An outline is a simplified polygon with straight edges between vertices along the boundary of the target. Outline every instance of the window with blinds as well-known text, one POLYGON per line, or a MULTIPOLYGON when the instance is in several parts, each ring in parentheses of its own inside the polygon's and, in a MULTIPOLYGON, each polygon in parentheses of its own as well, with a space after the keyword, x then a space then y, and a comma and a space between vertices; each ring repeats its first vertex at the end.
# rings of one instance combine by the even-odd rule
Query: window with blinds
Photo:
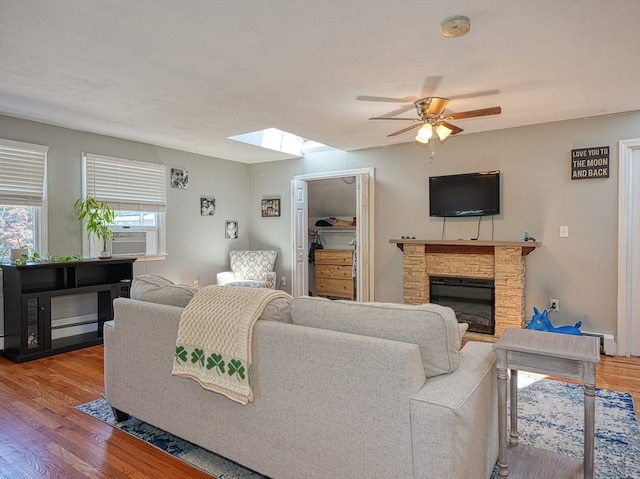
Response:
POLYGON ((8 205, 43 206, 44 197, 46 162, 48 147, 0 139, 0 203, 8 205))
MULTIPOLYGON (((113 229, 114 235, 111 241, 111 251, 114 256, 144 256, 150 259, 165 257, 165 223, 167 170, 165 165, 88 153, 83 153, 82 160, 83 182, 83 195, 93 197, 100 201, 106 201, 116 212, 116 221, 113 229)), ((99 254, 101 248, 96 242, 86 239, 84 244, 85 254, 93 257, 99 254)))
POLYGON ((99 201, 107 201, 115 210, 153 211, 166 212, 166 166, 160 164, 88 154, 83 154, 83 171, 85 179, 85 195, 93 196, 99 201))
POLYGON ((0 260, 7 260, 10 248, 27 247, 31 253, 36 252, 42 255, 46 255, 46 168, 48 147, 46 146, 0 139, 0 260))

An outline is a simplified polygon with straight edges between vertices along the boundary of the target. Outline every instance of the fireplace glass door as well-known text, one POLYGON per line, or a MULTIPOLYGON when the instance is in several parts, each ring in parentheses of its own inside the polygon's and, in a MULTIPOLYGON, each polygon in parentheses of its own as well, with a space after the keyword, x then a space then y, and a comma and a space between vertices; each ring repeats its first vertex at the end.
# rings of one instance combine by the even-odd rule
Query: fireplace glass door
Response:
POLYGON ((488 334, 495 334, 495 294, 494 281, 490 279, 485 279, 454 277, 430 277, 430 302, 450 307, 455 311, 458 321, 470 324, 467 331, 488 334))

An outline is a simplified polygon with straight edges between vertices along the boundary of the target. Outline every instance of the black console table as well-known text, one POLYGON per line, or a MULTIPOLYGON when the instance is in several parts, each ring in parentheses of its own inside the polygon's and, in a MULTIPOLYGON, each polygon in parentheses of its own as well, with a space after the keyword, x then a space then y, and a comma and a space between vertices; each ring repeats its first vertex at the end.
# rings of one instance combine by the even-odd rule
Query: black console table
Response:
MULTIPOLYGON (((23 362, 102 343, 103 323, 113 318, 112 302, 115 297, 128 296, 133 275, 133 263, 136 258, 118 258, 116 259, 91 259, 59 263, 27 263, 23 265, 7 264, 0 264, 3 274, 3 288, 5 339, 5 346, 2 355, 15 362, 23 362), (96 331, 56 339, 52 339, 51 308, 51 299, 58 296, 79 294, 96 292, 97 302, 97 320, 91 322, 96 323, 96 331)), ((73 324, 64 327, 79 325, 73 324)))

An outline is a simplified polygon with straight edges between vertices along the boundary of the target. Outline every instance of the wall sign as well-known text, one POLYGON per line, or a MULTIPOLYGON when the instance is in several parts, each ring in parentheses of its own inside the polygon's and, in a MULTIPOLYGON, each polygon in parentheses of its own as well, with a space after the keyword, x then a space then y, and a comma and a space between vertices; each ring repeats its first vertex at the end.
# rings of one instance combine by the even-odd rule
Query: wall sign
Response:
POLYGON ((609 176, 609 146, 594 147, 579 149, 573 149, 571 157, 571 179, 608 178, 609 176))

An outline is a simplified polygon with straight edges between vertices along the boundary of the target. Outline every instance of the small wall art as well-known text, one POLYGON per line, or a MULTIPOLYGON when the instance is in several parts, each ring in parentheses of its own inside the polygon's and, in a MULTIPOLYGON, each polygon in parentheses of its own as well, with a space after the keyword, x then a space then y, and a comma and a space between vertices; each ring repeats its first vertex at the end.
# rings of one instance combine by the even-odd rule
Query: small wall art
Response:
POLYGON ((238 237, 238 224, 237 220, 226 220, 225 225, 225 238, 232 239, 237 239, 238 237))
POLYGON ((213 216, 215 213, 215 198, 212 196, 201 196, 200 201, 200 210, 202 216, 213 216))
POLYGON ((280 217, 280 198, 272 198, 270 199, 261 199, 261 207, 262 217, 280 217))
POLYGON ((188 188, 189 179, 189 175, 187 170, 182 168, 175 168, 171 167, 171 179, 170 183, 172 188, 184 189, 188 188))

